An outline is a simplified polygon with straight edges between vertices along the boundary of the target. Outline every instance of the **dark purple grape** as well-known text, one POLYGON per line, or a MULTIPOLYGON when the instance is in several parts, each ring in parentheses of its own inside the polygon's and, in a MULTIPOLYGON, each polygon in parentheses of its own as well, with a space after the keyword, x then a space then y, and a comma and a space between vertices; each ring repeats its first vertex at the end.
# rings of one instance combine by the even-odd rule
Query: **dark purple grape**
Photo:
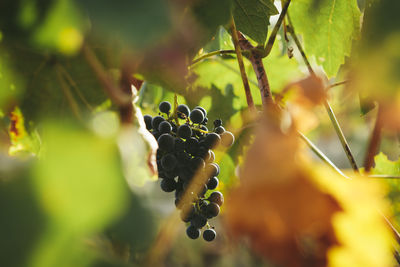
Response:
POLYGON ((216 128, 220 126, 222 126, 222 120, 220 119, 216 119, 216 121, 215 119, 213 123, 214 125, 215 129, 216 128))
POLYGON ((189 125, 185 124, 184 124, 180 126, 179 127, 177 131, 177 135, 182 138, 185 139, 189 139, 192 135, 192 131, 189 125))
POLYGON ((170 123, 167 121, 162 121, 159 125, 158 129, 161 134, 168 133, 170 133, 172 131, 172 127, 170 123))
POLYGON ((171 108, 171 104, 167 101, 164 101, 159 104, 159 108, 160 112, 168 114, 170 112, 171 108))
POLYGON ((205 168, 206 174, 210 177, 218 176, 219 172, 219 166, 215 163, 210 163, 205 166, 205 168))
POLYGON ((209 242, 213 241, 216 237, 216 233, 214 229, 206 229, 203 233, 203 238, 204 240, 209 242))
POLYGON ((166 120, 161 116, 156 116, 152 118, 152 128, 154 129, 158 129, 159 124, 164 121, 166 120))
POLYGON ((152 116, 148 115, 144 115, 144 121, 146 125, 146 129, 149 130, 153 129, 152 128, 152 116))
POLYGON ((175 146, 174 148, 175 152, 179 152, 184 150, 185 146, 185 144, 183 140, 179 138, 175 138, 175 146))
POLYGON ((204 119, 204 115, 202 111, 198 109, 195 109, 191 111, 190 116, 189 116, 191 121, 194 123, 201 123, 204 119))
POLYGON ((205 139, 204 142, 206 147, 211 149, 212 148, 218 146, 221 140, 221 137, 216 133, 210 133, 208 134, 207 134, 205 139))
POLYGON ((162 167, 166 170, 169 171, 173 170, 176 166, 177 165, 177 161, 176 157, 172 154, 166 154, 166 155, 162 157, 161 162, 162 167))
POLYGON ((224 202, 224 198, 221 192, 217 191, 213 192, 212 192, 208 198, 209 201, 217 204, 220 206, 222 206, 223 202, 224 202))
POLYGON ((203 216, 199 214, 195 214, 192 219, 191 222, 191 223, 194 227, 199 229, 206 225, 207 221, 207 219, 203 216))
POLYGON ((218 178, 214 176, 215 177, 210 178, 207 184, 207 186, 209 190, 213 190, 216 189, 219 183, 219 182, 218 178))
POLYGON ((199 143, 197 139, 193 137, 190 137, 192 138, 186 140, 185 145, 185 150, 191 154, 194 155, 198 151, 199 147, 199 143))
POLYGON ((225 128, 222 126, 218 126, 220 127, 216 127, 214 131, 214 132, 218 134, 223 134, 221 133, 225 132, 225 128))
POLYGON ((173 151, 175 144, 175 142, 174 137, 168 134, 162 134, 157 140, 159 147, 160 150, 170 152, 168 151, 173 151))
POLYGON ((193 109, 199 109, 201 112, 202 110, 202 112, 205 118, 207 116, 207 112, 203 107, 199 106, 198 106, 193 109))
POLYGON ((184 104, 182 104, 177 107, 177 113, 179 118, 184 119, 189 117, 190 110, 188 106, 184 104))
POLYGON ((164 178, 166 179, 162 179, 161 184, 160 183, 161 189, 165 192, 171 192, 175 190, 176 188, 176 183, 174 179, 164 178))
POLYGON ((215 217, 219 214, 220 210, 220 209, 219 205, 213 202, 211 202, 207 205, 206 210, 206 214, 207 218, 211 218, 215 217))
POLYGON ((192 239, 196 239, 200 236, 201 232, 200 229, 199 229, 192 225, 191 225, 186 229, 186 233, 188 237, 192 239))

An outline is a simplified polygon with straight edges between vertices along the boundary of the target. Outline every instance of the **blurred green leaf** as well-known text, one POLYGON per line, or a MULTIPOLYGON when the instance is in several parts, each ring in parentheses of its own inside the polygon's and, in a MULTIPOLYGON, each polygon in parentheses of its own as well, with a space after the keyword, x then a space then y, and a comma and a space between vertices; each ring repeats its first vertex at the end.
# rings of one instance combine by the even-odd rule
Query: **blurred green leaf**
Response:
POLYGON ((73 0, 58 0, 54 1, 45 18, 43 22, 35 31, 33 38, 35 43, 42 47, 47 47, 66 54, 74 54, 79 50, 83 40, 83 18, 73 0))
POLYGON ((116 147, 111 141, 99 138, 88 132, 67 125, 63 126, 56 123, 49 123, 44 126, 43 141, 43 152, 35 170, 35 182, 41 202, 44 208, 55 221, 59 225, 77 232, 94 232, 105 226, 122 213, 126 206, 127 187, 122 175, 116 147))
POLYGON ((160 40, 169 33, 171 26, 171 20, 167 1, 161 0, 148 0, 144 1, 134 0, 121 0, 116 3, 105 0, 84 0, 78 2, 86 11, 89 16, 94 31, 100 34, 104 34, 113 39, 122 39, 135 46, 143 48, 150 44, 155 43, 160 40))
POLYGON ((361 14, 356 0, 321 1, 317 6, 313 5, 313 0, 297 0, 292 2, 289 8, 289 12, 295 29, 298 34, 302 34, 304 41, 304 48, 309 56, 314 55, 318 63, 322 65, 329 78, 336 75, 340 66, 345 62, 345 57, 350 55, 352 43, 359 35, 361 14))
POLYGON ((42 231, 46 228, 47 224, 45 215, 38 202, 32 185, 32 181, 27 174, 16 170, 13 174, 17 173, 20 175, 10 180, 6 179, 12 177, 0 177, 0 212, 1 216, 0 225, 0 262, 2 266, 24 267, 29 265, 30 255, 36 244, 40 238, 42 231))
POLYGON ((250 37, 255 41, 260 44, 264 44, 267 36, 270 16, 273 15, 278 14, 278 11, 274 5, 273 0, 235 0, 234 2, 233 15, 237 29, 250 37))
MULTIPOLYGON (((0 109, 3 109, 5 105, 13 101, 24 91, 25 87, 25 79, 22 75, 22 77, 12 69, 10 61, 12 60, 8 54, 2 49, 0 49, 0 89, 1 87, 0 94, 0 109)), ((13 107, 7 107, 8 109, 13 107)))
POLYGON ((231 0, 221 0, 217 1, 211 0, 201 0, 199 1, 195 1, 192 8, 192 12, 195 17, 197 21, 202 27, 204 40, 209 41, 215 33, 218 28, 218 26, 223 25, 228 23, 231 15, 231 0))

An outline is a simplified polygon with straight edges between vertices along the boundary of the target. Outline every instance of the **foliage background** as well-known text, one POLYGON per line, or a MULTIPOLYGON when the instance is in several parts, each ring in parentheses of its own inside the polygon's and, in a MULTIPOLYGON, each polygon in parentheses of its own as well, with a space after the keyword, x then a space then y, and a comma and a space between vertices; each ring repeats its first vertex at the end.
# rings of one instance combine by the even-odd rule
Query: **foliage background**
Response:
MULTIPOLYGON (((231 229, 235 218, 224 212, 215 223, 219 237, 212 244, 189 240, 185 235, 184 224, 178 221, 172 197, 160 191, 157 178, 147 166, 146 157, 151 149, 140 129, 141 113, 156 115, 159 101, 172 101, 177 93, 179 103, 187 103, 191 108, 200 105, 208 110, 209 122, 220 117, 231 131, 237 132, 235 145, 226 153, 217 154, 222 167, 220 190, 235 203, 235 191, 251 184, 240 172, 252 143, 260 139, 245 116, 248 108, 235 53, 216 55, 189 66, 191 61, 213 51, 235 49, 228 29, 232 15, 238 29, 255 45, 265 45, 277 21, 283 2, 270 0, 172 1, 158 0, 83 1, 63 0, 5 0, 0 5, 0 266, 140 266, 153 264, 171 266, 275 266, 276 258, 267 252, 254 249, 253 238, 244 230, 245 238, 231 229), (123 88, 125 71, 133 80, 144 80, 129 112, 135 115, 128 123, 123 120, 123 105, 117 95, 104 88, 111 84, 123 88)), ((290 18, 314 70, 323 80, 325 86, 346 80, 351 82, 328 89, 329 100, 359 166, 363 166, 379 106, 386 110, 380 148, 371 174, 400 176, 397 110, 399 106, 399 42, 400 22, 396 12, 400 7, 396 1, 293 0, 289 7, 290 18)), ((394 266, 391 255, 394 242, 388 230, 372 207, 376 207, 389 216, 396 227, 400 220, 398 183, 396 179, 380 179, 371 185, 325 181, 326 177, 343 179, 323 168, 318 158, 296 142, 307 159, 300 169, 317 189, 333 197, 348 214, 349 228, 344 229, 339 222, 328 221, 344 231, 336 231, 339 242, 348 250, 344 253, 338 249, 327 256, 330 266, 394 266), (348 233, 364 224, 366 228, 352 235, 348 233)), ((263 61, 274 97, 282 93, 295 82, 308 76, 308 70, 292 38, 285 42, 285 32, 281 26, 271 52, 263 61), (293 48, 294 58, 288 56, 288 48, 293 48)), ((317 105, 303 108, 308 111, 292 118, 300 125, 313 125, 301 129, 335 165, 351 176, 350 166, 324 107, 317 105)), ((244 62, 256 108, 261 111, 262 103, 256 77, 250 61, 245 58, 244 62)), ((296 153, 297 149, 270 146, 273 139, 263 146, 273 159, 296 153)), ((293 163, 289 161, 258 171, 268 180, 293 163)), ((247 208, 245 199, 232 208, 250 211, 241 221, 266 211, 255 204, 247 208)), ((299 252, 283 243, 277 247, 292 259, 299 252)), ((249 188, 255 198, 275 203, 277 199, 249 188)), ((281 195, 296 208, 295 188, 281 195)), ((296 98, 289 95, 285 107, 296 111, 296 98)), ((263 233, 267 231, 250 220, 245 230, 257 229, 263 233)), ((305 215, 298 211, 293 218, 300 221, 305 215)), ((288 266, 297 266, 298 262, 283 262, 288 266)), ((315 201, 311 198, 305 204, 310 205, 315 201)), ((266 238, 268 245, 277 245, 266 238)))

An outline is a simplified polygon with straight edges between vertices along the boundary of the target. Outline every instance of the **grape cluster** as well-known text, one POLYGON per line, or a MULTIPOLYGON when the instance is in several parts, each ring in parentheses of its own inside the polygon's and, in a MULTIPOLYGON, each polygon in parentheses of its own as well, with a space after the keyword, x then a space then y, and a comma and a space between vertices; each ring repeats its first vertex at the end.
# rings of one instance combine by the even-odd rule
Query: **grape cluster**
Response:
POLYGON ((219 181, 217 177, 220 172, 220 166, 214 162, 215 156, 213 149, 219 146, 229 147, 234 143, 234 137, 232 133, 225 130, 220 119, 215 119, 213 131, 209 131, 206 125, 208 121, 206 110, 199 106, 191 110, 184 104, 178 105, 173 111, 170 102, 165 101, 160 103, 159 108, 160 112, 158 116, 145 115, 144 120, 147 128, 157 140, 159 147, 157 151, 157 163, 161 189, 166 192, 175 192, 175 205, 180 211, 182 221, 189 224, 186 231, 188 238, 197 239, 201 234, 201 228, 206 228, 203 232, 203 239, 207 241, 215 240, 216 234, 214 228, 209 225, 208 220, 218 215, 224 200, 222 193, 214 191, 206 197, 208 190, 214 190, 218 187, 219 181))

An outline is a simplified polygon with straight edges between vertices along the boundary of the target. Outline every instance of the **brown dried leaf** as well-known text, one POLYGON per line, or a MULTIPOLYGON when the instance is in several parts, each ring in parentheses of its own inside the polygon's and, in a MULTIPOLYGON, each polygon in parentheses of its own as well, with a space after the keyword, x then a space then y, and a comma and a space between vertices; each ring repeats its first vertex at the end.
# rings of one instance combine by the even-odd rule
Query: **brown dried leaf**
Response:
POLYGON ((253 248, 262 255, 278 264, 285 266, 325 266, 327 262, 327 252, 329 248, 337 244, 331 220, 333 215, 342 208, 333 197, 322 191, 313 183, 299 161, 299 140, 295 132, 291 131, 287 134, 282 133, 279 127, 269 121, 261 125, 256 135, 256 139, 246 156, 243 168, 240 173, 241 185, 230 194, 230 198, 226 202, 226 221, 228 228, 234 237, 245 236, 249 237, 253 248))

